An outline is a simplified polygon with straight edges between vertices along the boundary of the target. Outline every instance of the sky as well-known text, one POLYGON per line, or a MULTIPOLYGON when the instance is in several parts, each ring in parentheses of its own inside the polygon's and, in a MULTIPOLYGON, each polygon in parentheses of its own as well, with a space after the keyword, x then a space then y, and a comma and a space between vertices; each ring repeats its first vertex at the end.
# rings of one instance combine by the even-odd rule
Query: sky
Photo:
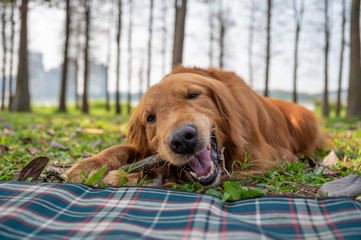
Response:
MULTIPOLYGON (((321 10, 322 6, 321 1, 311 0, 306 0, 305 12, 300 40, 298 86, 299 92, 318 93, 323 91, 324 73, 324 58, 323 54, 324 38, 322 27, 324 16, 321 10)), ((294 24, 292 8, 292 1, 282 0, 275 0, 272 23, 272 34, 270 82, 269 89, 292 90, 294 40, 294 24)), ((32 3, 29 7, 29 51, 43 53, 46 70, 60 66, 62 59, 65 12, 62 8, 50 8, 45 4, 32 3)), ((223 0, 222 8, 226 10, 231 22, 226 37, 226 47, 225 70, 234 71, 247 82, 249 81, 248 62, 247 51, 248 47, 249 5, 250 1, 223 0)), ((208 57, 209 41, 209 6, 200 0, 188 0, 187 11, 183 64, 187 66, 210 67, 210 62, 208 57)), ((132 81, 131 91, 137 92, 139 88, 138 80, 141 67, 143 67, 143 77, 146 70, 146 50, 148 38, 147 28, 148 28, 149 1, 141 0, 132 0, 134 22, 132 39, 133 64, 131 76, 132 81)), ((160 50, 163 43, 161 34, 162 20, 161 9, 164 3, 168 5, 167 20, 168 37, 166 42, 167 52, 167 73, 171 70, 171 56, 173 40, 173 1, 155 0, 151 83, 154 84, 160 81, 164 75, 161 64, 162 60, 160 50)), ((266 19, 265 0, 256 0, 258 8, 256 15, 256 27, 254 46, 254 88, 258 90, 264 90, 265 56, 266 42, 265 27, 266 19)), ((331 20, 331 46, 329 62, 329 90, 334 92, 337 88, 340 50, 341 10, 340 1, 332 1, 333 5, 330 10, 331 20)), ((92 22, 97 30, 94 30, 91 45, 91 60, 101 63, 106 63, 109 43, 107 25, 112 15, 106 10, 99 11, 96 7, 92 14, 92 22)), ((128 1, 124 1, 123 16, 123 25, 121 49, 121 89, 127 89, 128 70, 127 66, 128 60, 127 47, 129 10, 128 1)), ((111 35, 110 91, 114 91, 115 85, 114 65, 115 61, 115 27, 113 23, 111 35)), ((348 81, 349 52, 346 46, 344 60, 343 89, 347 89, 348 81)), ((214 55, 218 56, 218 48, 215 42, 214 55)), ((217 2, 214 8, 218 8, 217 2)), ((110 5, 104 7, 110 9, 110 5)), ((346 31, 347 40, 349 35, 346 31)))

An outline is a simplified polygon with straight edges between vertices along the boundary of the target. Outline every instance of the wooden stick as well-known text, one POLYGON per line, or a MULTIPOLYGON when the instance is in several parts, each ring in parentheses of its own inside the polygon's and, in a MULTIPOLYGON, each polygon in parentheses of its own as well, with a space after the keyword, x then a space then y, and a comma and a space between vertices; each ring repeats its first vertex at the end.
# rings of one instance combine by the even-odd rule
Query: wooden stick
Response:
POLYGON ((131 164, 124 165, 124 166, 120 168, 122 169, 126 172, 133 173, 150 170, 161 166, 167 163, 157 154, 154 155, 150 156, 145 158, 145 159, 135 162, 131 164))

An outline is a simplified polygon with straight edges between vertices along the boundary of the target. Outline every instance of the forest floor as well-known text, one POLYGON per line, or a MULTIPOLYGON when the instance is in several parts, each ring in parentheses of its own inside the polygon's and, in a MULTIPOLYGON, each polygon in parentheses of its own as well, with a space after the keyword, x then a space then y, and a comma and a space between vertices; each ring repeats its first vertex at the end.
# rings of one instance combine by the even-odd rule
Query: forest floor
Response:
MULTIPOLYGON (((0 116, 0 181, 18 180, 21 170, 31 161, 40 157, 45 157, 50 160, 41 172, 40 177, 35 181, 42 182, 61 182, 60 174, 77 161, 111 146, 124 143, 128 116, 115 116, 113 112, 105 112, 101 103, 92 103, 90 115, 83 115, 73 108, 69 109, 69 113, 57 113, 54 108, 33 107, 33 113, 16 113, 2 112, 0 116)), ((234 200, 262 194, 281 194, 297 196, 309 196, 316 197, 320 196, 319 188, 326 182, 352 174, 361 175, 361 121, 357 119, 349 119, 332 117, 323 120, 322 127, 329 136, 330 140, 325 151, 318 152, 313 156, 299 156, 300 161, 289 164, 283 163, 261 176, 244 176, 241 181, 227 181, 221 186, 210 189, 205 189, 199 184, 172 185, 171 188, 188 191, 199 192, 216 196, 226 200, 234 200), (324 163, 332 159, 331 163, 324 163)), ((84 183, 88 184, 96 182, 100 183, 101 172, 98 179, 84 179, 84 183)), ((240 173, 232 172, 231 177, 235 178, 240 173)), ((32 177, 23 180, 32 181, 32 177)))

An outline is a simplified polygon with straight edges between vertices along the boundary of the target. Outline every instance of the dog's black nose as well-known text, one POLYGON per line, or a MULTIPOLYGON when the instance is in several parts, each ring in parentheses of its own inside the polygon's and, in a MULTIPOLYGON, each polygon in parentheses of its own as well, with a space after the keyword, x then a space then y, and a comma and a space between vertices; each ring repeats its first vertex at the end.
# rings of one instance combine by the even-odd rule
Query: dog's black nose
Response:
POLYGON ((182 126, 176 130, 169 136, 168 141, 170 149, 174 152, 179 154, 194 153, 194 149, 197 141, 198 135, 197 129, 193 126, 188 124, 182 126))

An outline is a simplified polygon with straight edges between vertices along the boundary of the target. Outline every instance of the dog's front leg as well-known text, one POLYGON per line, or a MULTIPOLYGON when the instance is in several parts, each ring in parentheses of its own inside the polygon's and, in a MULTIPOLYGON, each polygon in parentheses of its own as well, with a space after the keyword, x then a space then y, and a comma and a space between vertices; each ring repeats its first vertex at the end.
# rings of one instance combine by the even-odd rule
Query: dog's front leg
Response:
POLYGON ((104 150, 98 154, 80 161, 65 173, 65 178, 70 182, 80 183, 84 175, 89 179, 92 175, 105 165, 107 166, 107 170, 104 174, 104 177, 109 171, 117 169, 126 164, 138 158, 139 154, 135 148, 131 146, 122 146, 114 146, 104 150))

